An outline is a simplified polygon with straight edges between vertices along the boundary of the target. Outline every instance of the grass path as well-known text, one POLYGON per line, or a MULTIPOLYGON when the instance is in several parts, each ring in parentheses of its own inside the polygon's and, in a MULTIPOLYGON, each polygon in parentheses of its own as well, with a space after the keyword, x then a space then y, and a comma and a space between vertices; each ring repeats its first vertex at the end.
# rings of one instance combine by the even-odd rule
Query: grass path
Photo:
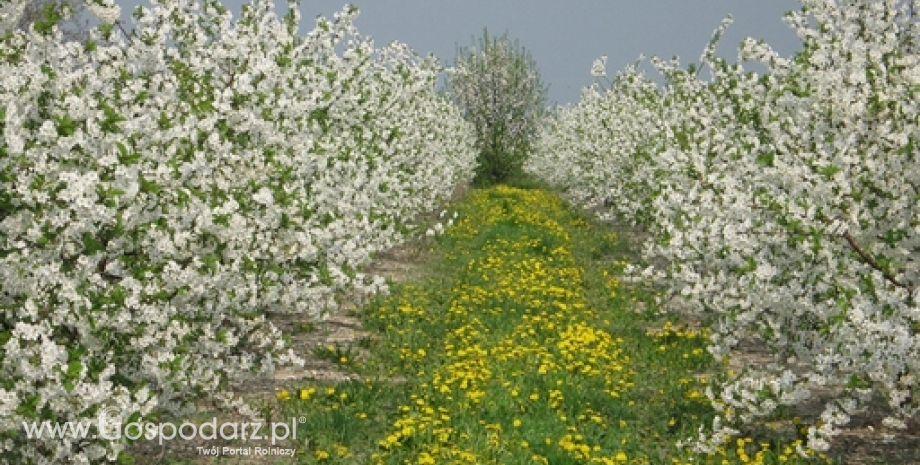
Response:
POLYGON ((710 419, 708 401, 702 393, 712 361, 705 350, 705 334, 636 310, 649 306, 648 296, 622 285, 619 279, 626 252, 616 235, 589 221, 550 192, 499 187, 474 191, 457 207, 459 221, 437 240, 426 281, 398 286, 394 293, 366 309, 365 326, 378 336, 364 344, 374 358, 357 361, 349 349, 329 347, 326 356, 361 373, 363 381, 301 386, 280 393, 283 416, 308 414, 309 420, 298 437, 307 437, 296 458, 299 463, 362 464, 700 464, 773 464, 826 463, 823 459, 802 460, 793 451, 796 439, 743 438, 709 456, 693 456, 674 447, 677 439, 695 436, 699 424, 710 419))

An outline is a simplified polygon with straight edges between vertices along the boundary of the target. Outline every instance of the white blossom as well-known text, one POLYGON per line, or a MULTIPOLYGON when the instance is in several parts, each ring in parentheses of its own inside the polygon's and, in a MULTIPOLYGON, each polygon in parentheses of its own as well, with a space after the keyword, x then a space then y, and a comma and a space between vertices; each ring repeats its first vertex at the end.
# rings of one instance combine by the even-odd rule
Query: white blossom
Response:
MULTIPOLYGON (((906 2, 894 0, 842 1, 802 0, 807 13, 793 12, 786 19, 802 39, 806 54, 784 59, 763 42, 745 40, 738 57, 763 62, 768 74, 760 76, 714 56, 715 47, 728 22, 715 31, 700 60, 711 76, 705 81, 675 61, 651 60, 666 79, 660 87, 632 65, 613 78, 609 88, 588 87, 578 104, 560 109, 548 124, 526 168, 564 190, 568 197, 608 219, 630 222, 649 231, 654 238, 643 247, 644 261, 669 264, 645 273, 638 264, 629 269, 634 281, 653 280, 670 291, 661 299, 678 298, 717 323, 712 326, 709 352, 719 359, 730 356, 739 342, 755 338, 781 362, 746 371, 710 396, 714 407, 729 406, 736 412, 723 418, 736 425, 774 414, 778 405, 793 405, 809 399, 814 392, 839 391, 841 396, 827 400, 824 425, 809 432, 809 448, 823 451, 870 392, 887 399, 893 418, 901 421, 917 413, 916 401, 904 408, 905 392, 916 388, 920 343, 916 336, 918 287, 920 283, 920 216, 915 199, 920 178, 916 162, 918 125, 918 95, 916 61, 920 30, 906 8, 906 2), (870 384, 872 389, 847 389, 853 378, 870 384), (769 386, 771 395, 762 400, 762 386, 769 386)), ((723 439, 715 426, 692 442, 709 450, 723 439)))
MULTIPOLYGON (((302 38, 287 33, 268 1, 261 0, 245 22, 184 1, 166 0, 144 9, 129 40, 117 33, 97 43, 94 51, 57 44, 58 38, 20 31, 0 41, 4 57, 21 56, 21 62, 0 61, 4 82, 0 94, 6 110, 3 136, 9 156, 0 163, 0 190, 10 193, 13 207, 0 221, 4 252, 0 262, 4 312, 12 318, 0 377, 17 380, 14 388, 0 391, 1 428, 21 428, 21 403, 37 394, 46 417, 78 419, 110 404, 121 408, 125 418, 135 412, 145 417, 156 410, 179 414, 190 409, 199 393, 227 399, 218 389, 227 379, 285 364, 304 363, 284 346, 284 336, 263 317, 268 311, 302 312, 315 319, 336 305, 336 294, 351 289, 359 293, 385 292, 385 282, 378 277, 351 280, 343 269, 366 263, 374 253, 399 243, 412 218, 441 206, 457 184, 470 181, 475 161, 472 130, 456 108, 436 93, 438 63, 420 58, 400 43, 377 49, 354 29, 351 9, 302 38), (208 35, 194 15, 206 15, 220 35, 208 35), (319 278, 323 268, 333 276, 330 283, 319 278), (50 63, 55 76, 40 71, 50 63)), ((36 462, 78 463, 116 456, 123 446, 98 439, 76 453, 65 443, 39 450, 19 441, 2 449, 15 449, 36 462)), ((105 24, 118 19, 118 6, 107 0, 89 5, 105 24)))

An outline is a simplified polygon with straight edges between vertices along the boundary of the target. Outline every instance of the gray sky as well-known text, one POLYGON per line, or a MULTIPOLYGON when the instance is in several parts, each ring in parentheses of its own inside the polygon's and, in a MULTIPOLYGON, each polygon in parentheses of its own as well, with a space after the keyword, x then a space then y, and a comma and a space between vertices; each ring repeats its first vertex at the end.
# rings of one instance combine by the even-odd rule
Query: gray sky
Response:
MULTIPOLYGON (((783 12, 799 9, 797 0, 456 0, 352 0, 361 12, 355 23, 362 35, 371 36, 379 46, 397 40, 406 43, 421 54, 434 53, 445 64, 452 63, 458 45, 467 46, 487 28, 497 35, 506 32, 531 52, 539 67, 544 81, 550 84, 549 101, 563 104, 577 101, 582 88, 592 82, 590 71, 593 60, 602 55, 608 55, 608 71, 612 74, 642 54, 667 58, 678 55, 684 64, 697 61, 713 31, 727 14, 732 14, 735 21, 721 43, 719 55, 735 58, 738 44, 746 37, 764 39, 783 55, 790 55, 800 48, 798 38, 782 21, 783 12)), ((317 15, 330 16, 347 2, 336 0, 301 0, 302 26, 312 28, 317 15)), ((242 0, 224 0, 224 4, 237 14, 242 0)), ((138 0, 118 0, 125 10, 139 4, 138 0)), ((284 2, 278 12, 287 11, 284 2)), ((128 18, 129 11, 123 11, 123 17, 128 18)))

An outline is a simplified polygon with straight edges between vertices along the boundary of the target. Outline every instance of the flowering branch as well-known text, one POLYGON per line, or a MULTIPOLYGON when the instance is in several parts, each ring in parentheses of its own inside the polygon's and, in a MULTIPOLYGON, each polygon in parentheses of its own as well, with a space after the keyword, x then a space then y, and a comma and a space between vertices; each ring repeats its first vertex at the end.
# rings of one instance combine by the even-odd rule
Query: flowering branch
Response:
POLYGON ((863 260, 867 264, 877 271, 879 271, 887 281, 896 286, 902 288, 907 289, 907 286, 902 283, 894 276, 886 268, 882 266, 860 247, 852 236, 849 231, 845 231, 842 235, 849 245, 863 260))

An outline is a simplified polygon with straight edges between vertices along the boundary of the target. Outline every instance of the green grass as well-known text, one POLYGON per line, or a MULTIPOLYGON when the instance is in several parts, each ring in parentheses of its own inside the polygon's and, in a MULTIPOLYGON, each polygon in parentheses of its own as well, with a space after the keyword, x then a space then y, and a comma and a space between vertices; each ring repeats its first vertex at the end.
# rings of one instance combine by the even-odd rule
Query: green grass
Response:
POLYGON ((806 460, 791 452, 793 438, 759 436, 739 439, 711 456, 695 456, 675 446, 677 439, 695 437, 699 426, 711 420, 713 413, 703 392, 710 379, 701 375, 715 368, 706 350, 706 333, 660 317, 651 292, 623 285, 620 279, 630 253, 614 232, 591 221, 550 192, 522 181, 526 190, 502 186, 471 191, 467 199, 455 206, 461 217, 437 242, 424 281, 400 285, 364 310, 364 327, 378 336, 361 342, 373 356, 359 362, 347 348, 320 348, 316 354, 358 374, 363 381, 315 382, 282 392, 280 418, 307 416, 297 435, 308 439, 299 449, 296 464, 422 464, 445 463, 492 464, 732 464, 827 463, 822 459, 806 460))

